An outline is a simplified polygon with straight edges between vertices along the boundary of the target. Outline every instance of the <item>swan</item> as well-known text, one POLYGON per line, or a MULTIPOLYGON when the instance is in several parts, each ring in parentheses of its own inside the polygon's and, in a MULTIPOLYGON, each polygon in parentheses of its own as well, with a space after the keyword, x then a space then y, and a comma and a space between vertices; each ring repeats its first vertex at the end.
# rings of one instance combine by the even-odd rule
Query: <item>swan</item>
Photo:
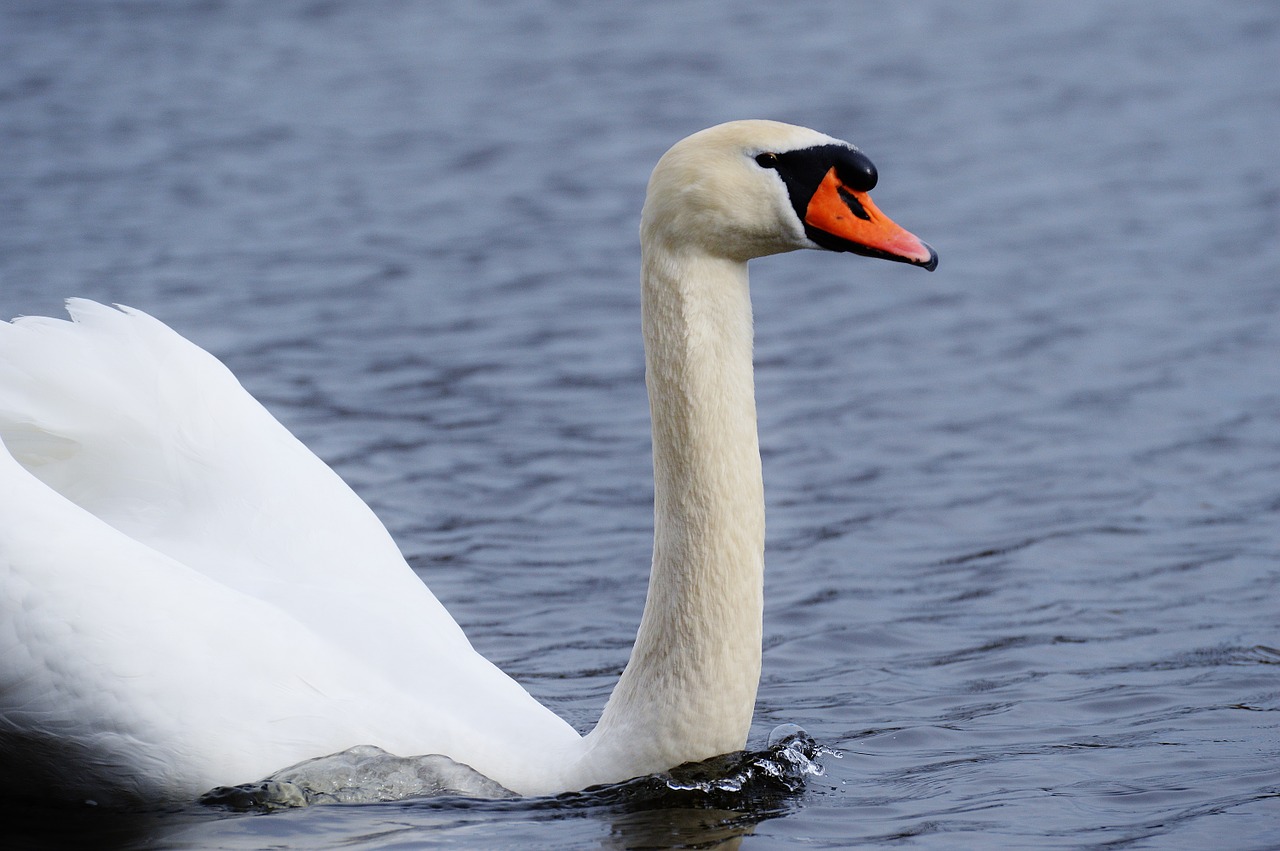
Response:
POLYGON ((649 589, 631 656, 594 729, 583 736, 473 649, 458 625, 408 566, 383 525, 343 481, 254 400, 219 361, 141 310, 70 300, 70 320, 29 316, 0 324, 0 772, 9 791, 110 803, 189 801, 212 787, 249 782, 293 763, 360 745, 375 745, 395 754, 444 754, 521 795, 551 794, 636 777, 743 748, 754 708, 762 655, 764 504, 754 398, 748 259, 803 248, 846 251, 935 269, 935 251, 882 214, 868 196, 878 177, 872 162, 853 145, 806 128, 759 120, 724 123, 674 144, 652 172, 641 218, 643 335, 653 434, 654 542, 649 589))

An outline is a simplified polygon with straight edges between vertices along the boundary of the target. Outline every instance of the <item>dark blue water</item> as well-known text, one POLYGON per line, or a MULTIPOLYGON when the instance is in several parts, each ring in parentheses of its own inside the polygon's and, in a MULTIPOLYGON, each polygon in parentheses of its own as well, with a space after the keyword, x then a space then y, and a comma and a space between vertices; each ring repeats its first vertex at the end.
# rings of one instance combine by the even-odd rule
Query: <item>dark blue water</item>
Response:
POLYGON ((0 314, 54 313, 68 294, 140 306, 211 350, 377 509, 413 563, 482 650, 580 728, 590 727, 627 655, 644 596, 651 524, 647 419, 638 324, 637 217, 649 168, 667 146, 690 131, 730 118, 770 116, 856 141, 880 167, 879 205, 940 250, 938 273, 817 252, 769 259, 754 266, 759 404, 769 516, 765 666, 753 746, 778 723, 798 723, 838 755, 798 793, 758 799, 600 799, 482 804, 436 801, 242 815, 206 810, 134 815, 5 808, 6 847, 288 848, 707 847, 741 836, 741 847, 1280 847, 1280 6, 1259 2, 1072 3, 668 2, 632 5, 561 2, 8 2, 0 6, 0 314))

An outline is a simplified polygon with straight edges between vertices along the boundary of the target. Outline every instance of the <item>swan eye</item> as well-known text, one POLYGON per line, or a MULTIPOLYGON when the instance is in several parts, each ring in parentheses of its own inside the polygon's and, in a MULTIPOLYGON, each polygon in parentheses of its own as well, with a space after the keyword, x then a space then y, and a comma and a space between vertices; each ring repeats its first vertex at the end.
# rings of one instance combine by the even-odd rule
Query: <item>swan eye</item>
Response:
POLYGON ((766 152, 760 154, 755 157, 757 164, 764 168, 777 169, 779 162, 778 154, 771 152, 766 152))

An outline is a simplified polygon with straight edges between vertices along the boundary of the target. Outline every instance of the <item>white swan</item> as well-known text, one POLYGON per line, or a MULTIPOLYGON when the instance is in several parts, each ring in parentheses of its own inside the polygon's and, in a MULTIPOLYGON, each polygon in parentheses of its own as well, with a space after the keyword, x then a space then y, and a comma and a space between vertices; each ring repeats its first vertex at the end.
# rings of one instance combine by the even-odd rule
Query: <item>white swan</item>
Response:
POLYGON ((876 181, 875 168, 855 147, 811 130, 772 122, 747 121, 716 126, 679 142, 661 159, 650 181, 642 218, 643 328, 653 427, 656 529, 649 591, 632 656, 595 729, 583 737, 473 650, 458 626, 408 567, 382 525, 344 483, 248 395, 220 362, 143 312, 72 300, 70 322, 36 316, 0 327, 0 496, 0 783, 41 794, 111 801, 190 799, 211 787, 251 781, 298 761, 369 743, 399 754, 445 753, 520 794, 554 793, 637 776, 744 747, 760 672, 764 519, 752 376, 752 325, 746 263, 750 258, 807 247, 849 251, 935 268, 934 251, 878 212, 866 194, 876 181))

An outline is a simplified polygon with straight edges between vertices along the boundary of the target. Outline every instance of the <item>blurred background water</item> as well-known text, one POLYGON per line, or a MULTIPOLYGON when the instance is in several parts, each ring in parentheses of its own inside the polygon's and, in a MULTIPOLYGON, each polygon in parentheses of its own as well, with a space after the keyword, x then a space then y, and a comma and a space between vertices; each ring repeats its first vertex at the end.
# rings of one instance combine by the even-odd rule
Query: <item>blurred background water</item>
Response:
POLYGON ((742 847, 1280 847, 1280 115, 1280 7, 1266 0, 1034 3, 1001 0, 776 4, 753 0, 596 4, 563 0, 472 2, 6 0, 0 7, 0 314, 55 313, 69 294, 129 304, 154 314, 224 359, 259 398, 362 493, 478 648, 581 729, 590 728, 627 656, 647 582, 652 492, 638 315, 638 212, 651 165, 680 136, 725 119, 769 116, 857 142, 880 168, 880 207, 940 250, 938 273, 813 251, 755 263, 758 391, 769 517, 765 668, 752 744, 779 723, 796 722, 833 750, 803 792, 765 806, 414 802, 246 816, 203 810, 131 815, 5 807, 5 847, 290 848, 711 847, 740 838, 742 847))

